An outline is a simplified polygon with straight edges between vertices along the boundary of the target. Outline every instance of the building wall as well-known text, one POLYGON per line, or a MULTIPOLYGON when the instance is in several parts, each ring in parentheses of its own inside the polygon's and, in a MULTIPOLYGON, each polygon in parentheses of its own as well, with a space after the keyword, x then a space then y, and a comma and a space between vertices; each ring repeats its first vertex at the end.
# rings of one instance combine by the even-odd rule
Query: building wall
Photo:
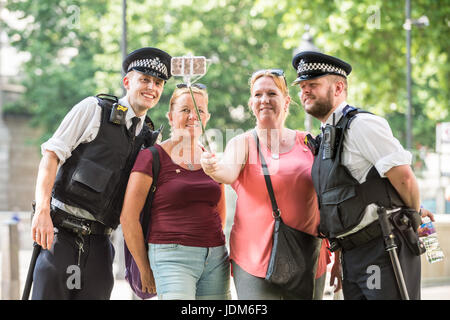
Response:
POLYGON ((9 210, 9 198, 8 191, 9 177, 10 173, 9 170, 10 138, 9 131, 5 123, 2 118, 0 112, 0 211, 9 210))
POLYGON ((31 206, 31 202, 34 198, 35 185, 40 158, 40 150, 38 145, 34 141, 40 137, 40 131, 30 127, 28 118, 24 116, 12 115, 4 115, 3 120, 3 125, 0 125, 0 132, 4 132, 7 137, 2 139, 0 153, 0 159, 5 162, 0 165, 5 170, 0 170, 0 206, 0 210, 9 211, 30 211, 31 206))

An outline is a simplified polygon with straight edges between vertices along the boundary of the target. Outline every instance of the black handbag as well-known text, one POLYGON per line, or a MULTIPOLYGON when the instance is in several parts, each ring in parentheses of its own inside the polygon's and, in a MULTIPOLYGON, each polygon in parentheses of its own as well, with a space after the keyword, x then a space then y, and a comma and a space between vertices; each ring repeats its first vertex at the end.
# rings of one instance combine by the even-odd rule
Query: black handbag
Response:
POLYGON ((260 149, 259 139, 255 129, 254 134, 265 180, 272 205, 273 215, 275 222, 273 234, 273 244, 267 272, 265 278, 269 282, 280 287, 294 296, 299 299, 313 299, 315 278, 318 261, 322 240, 319 238, 290 227, 284 223, 281 217, 281 212, 277 205, 267 165, 260 149))

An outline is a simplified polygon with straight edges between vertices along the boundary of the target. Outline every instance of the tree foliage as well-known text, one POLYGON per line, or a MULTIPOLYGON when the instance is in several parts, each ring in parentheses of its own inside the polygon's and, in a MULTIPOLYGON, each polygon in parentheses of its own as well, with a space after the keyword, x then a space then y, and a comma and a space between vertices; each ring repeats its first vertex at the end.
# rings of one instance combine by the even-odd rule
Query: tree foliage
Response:
MULTIPOLYGON (((403 1, 364 0, 360 1, 342 0, 329 1, 283 0, 274 1, 252 0, 185 0, 150 0, 134 1, 128 0, 128 52, 143 46, 160 47, 174 56, 190 54, 207 56, 212 61, 207 74, 201 81, 208 86, 210 98, 209 108, 212 116, 208 126, 212 128, 252 128, 254 120, 247 106, 249 94, 248 79, 254 71, 263 68, 283 68, 289 82, 295 79, 295 72, 291 66, 292 52, 299 44, 306 25, 310 25, 315 44, 325 53, 337 56, 351 63, 354 68, 349 78, 349 103, 387 117, 396 135, 403 143, 405 138, 406 86, 406 69, 405 10, 403 1)), ((31 58, 23 66, 24 84, 27 91, 19 105, 14 105, 14 110, 26 111, 32 114, 36 123, 44 127, 51 134, 69 108, 84 97, 101 92, 121 94, 121 1, 91 0, 46 0, 32 1, 10 0, 7 5, 8 10, 20 15, 28 22, 23 30, 11 24, 5 27, 13 45, 21 51, 29 51, 31 58), (73 56, 68 60, 64 58, 69 47, 73 56)), ((427 15, 430 23, 429 27, 412 29, 413 126, 414 142, 430 147, 434 146, 435 122, 450 121, 448 80, 450 71, 448 38, 450 22, 450 8, 448 1, 416 0, 412 2, 412 18, 427 15)), ((156 123, 167 123, 166 116, 170 95, 179 79, 168 81, 160 104, 148 113, 156 123)), ((293 99, 287 124, 291 128, 304 129, 304 114, 297 97, 298 88, 291 87, 290 92, 293 99)))

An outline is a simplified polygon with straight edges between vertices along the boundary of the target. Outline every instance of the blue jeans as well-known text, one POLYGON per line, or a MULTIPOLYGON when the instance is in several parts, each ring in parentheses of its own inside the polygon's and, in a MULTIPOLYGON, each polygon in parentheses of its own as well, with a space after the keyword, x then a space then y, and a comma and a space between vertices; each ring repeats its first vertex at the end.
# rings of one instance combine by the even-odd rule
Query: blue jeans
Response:
POLYGON ((149 258, 155 281, 158 298, 165 300, 226 300, 231 298, 230 289, 230 262, 226 246, 212 247, 207 248, 203 247, 195 247, 176 244, 149 244, 149 258))

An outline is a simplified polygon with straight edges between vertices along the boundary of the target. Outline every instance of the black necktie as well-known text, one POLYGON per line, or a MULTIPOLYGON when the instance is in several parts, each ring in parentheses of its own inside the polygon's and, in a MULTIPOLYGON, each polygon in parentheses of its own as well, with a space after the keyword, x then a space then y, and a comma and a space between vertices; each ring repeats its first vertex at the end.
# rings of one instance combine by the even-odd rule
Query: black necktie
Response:
POLYGON ((132 120, 132 124, 128 130, 131 137, 134 138, 136 134, 136 129, 137 125, 140 121, 140 118, 138 117, 134 117, 130 120, 132 120))

